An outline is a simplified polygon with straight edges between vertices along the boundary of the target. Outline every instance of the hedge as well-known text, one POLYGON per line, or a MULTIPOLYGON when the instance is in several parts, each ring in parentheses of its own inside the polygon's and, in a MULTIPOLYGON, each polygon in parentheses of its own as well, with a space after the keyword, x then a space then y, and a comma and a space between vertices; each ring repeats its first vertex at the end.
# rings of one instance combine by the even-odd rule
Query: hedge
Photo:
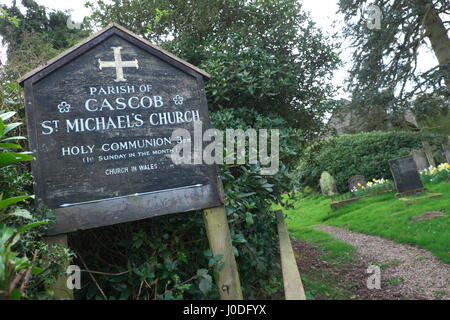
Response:
POLYGON ((351 176, 359 174, 364 176, 368 180, 375 178, 392 179, 388 161, 397 157, 408 155, 411 151, 422 147, 422 141, 427 141, 432 145, 439 146, 435 151, 435 155, 437 159, 443 161, 442 157, 439 151, 446 138, 429 133, 396 131, 386 132, 375 131, 368 133, 362 133, 337 137, 332 137, 321 140, 313 144, 306 149, 304 151, 299 164, 299 176, 301 187, 309 186, 314 188, 318 187, 321 174, 323 171, 327 171, 334 176, 337 184, 338 191, 341 193, 348 191, 348 180, 351 176))

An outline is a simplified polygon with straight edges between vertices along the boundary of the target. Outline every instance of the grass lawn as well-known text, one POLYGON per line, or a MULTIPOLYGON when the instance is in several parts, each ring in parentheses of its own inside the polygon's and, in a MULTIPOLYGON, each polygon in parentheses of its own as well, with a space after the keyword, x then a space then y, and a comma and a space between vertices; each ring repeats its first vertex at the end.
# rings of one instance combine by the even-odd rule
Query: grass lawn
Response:
MULTIPOLYGON (((297 195, 293 202, 293 208, 281 210, 287 215, 286 222, 289 231, 292 236, 318 246, 324 253, 320 258, 325 262, 334 266, 337 271, 352 262, 355 251, 354 247, 338 240, 324 232, 315 229, 318 225, 346 226, 348 230, 389 238, 399 243, 407 243, 415 245, 429 251, 446 263, 450 263, 450 239, 449 224, 450 198, 450 184, 443 182, 437 184, 426 184, 430 193, 443 193, 443 196, 432 198, 423 198, 412 201, 402 201, 395 198, 394 192, 382 195, 363 198, 335 210, 330 209, 331 199, 320 195, 304 197, 297 195), (417 222, 410 220, 428 211, 438 211, 445 212, 447 216, 417 222)), ((326 296, 332 299, 350 299, 350 291, 345 288, 336 285, 336 279, 318 272, 307 275, 301 274, 308 296, 326 296)))
POLYGON ((342 227, 346 225, 347 229, 367 234, 376 235, 393 240, 399 243, 407 243, 415 245, 429 251, 446 263, 450 263, 450 239, 449 224, 450 198, 450 184, 443 182, 437 184, 430 184, 426 185, 430 193, 443 193, 443 196, 432 198, 422 198, 407 202, 399 200, 392 193, 364 198, 334 210, 330 208, 331 199, 320 195, 311 196, 297 199, 294 203, 294 209, 283 209, 284 213, 288 215, 286 222, 290 233, 296 238, 318 244, 334 259, 343 260, 351 259, 354 250, 351 246, 336 240, 324 232, 314 230, 315 227, 322 224, 342 227), (425 221, 412 221, 411 219, 429 211, 438 211, 445 212, 448 216, 435 218, 425 221))

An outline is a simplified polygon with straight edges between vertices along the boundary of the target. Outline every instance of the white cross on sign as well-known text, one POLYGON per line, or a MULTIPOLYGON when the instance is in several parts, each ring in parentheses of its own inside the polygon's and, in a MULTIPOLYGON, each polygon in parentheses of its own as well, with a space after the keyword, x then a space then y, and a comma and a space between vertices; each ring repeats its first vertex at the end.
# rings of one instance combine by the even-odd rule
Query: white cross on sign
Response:
POLYGON ((133 61, 122 61, 121 55, 121 51, 122 47, 110 47, 113 49, 114 53, 114 57, 115 61, 101 61, 101 59, 98 59, 99 63, 99 69, 113 67, 116 69, 116 78, 114 81, 118 82, 122 81, 126 81, 123 74, 123 68, 126 67, 134 67, 139 70, 138 60, 136 59, 133 61))

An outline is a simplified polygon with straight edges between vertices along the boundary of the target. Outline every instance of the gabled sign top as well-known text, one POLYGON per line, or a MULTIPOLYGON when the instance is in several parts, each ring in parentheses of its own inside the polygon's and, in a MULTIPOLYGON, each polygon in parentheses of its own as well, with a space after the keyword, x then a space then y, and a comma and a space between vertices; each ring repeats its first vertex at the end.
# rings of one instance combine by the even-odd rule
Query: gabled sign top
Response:
MULTIPOLYGON (((187 69, 193 71, 208 79, 212 76, 203 70, 185 61, 160 47, 153 44, 116 23, 112 23, 105 28, 82 41, 49 61, 45 64, 27 73, 18 80, 22 87, 25 81, 35 76, 34 82, 39 80, 63 65, 56 66, 57 62, 67 58, 67 63, 79 56, 89 49, 92 42, 101 38, 106 38, 114 34, 121 35, 121 33, 132 37, 142 43, 145 49, 153 54, 157 54, 167 62, 181 69, 187 69)), ((125 81, 123 73, 123 68, 130 67, 139 68, 138 61, 121 61, 121 47, 115 47, 113 50, 114 61, 105 61, 99 60, 99 65, 100 69, 105 68, 116 68, 116 81, 125 81)))

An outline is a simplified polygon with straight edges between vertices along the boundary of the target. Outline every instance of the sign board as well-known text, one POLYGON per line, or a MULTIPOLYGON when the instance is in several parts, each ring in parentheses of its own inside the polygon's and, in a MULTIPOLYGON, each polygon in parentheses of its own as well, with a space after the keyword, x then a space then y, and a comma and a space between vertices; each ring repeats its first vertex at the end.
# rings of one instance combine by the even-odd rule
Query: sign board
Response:
POLYGON ((178 128, 188 130, 193 138, 194 122, 202 120, 203 130, 210 128, 210 122, 202 79, 210 77, 207 73, 155 46, 117 25, 113 24, 52 60, 45 66, 32 71, 19 80, 25 89, 30 147, 36 159, 32 164, 36 184, 35 189, 37 205, 44 205, 54 210, 57 220, 49 232, 50 235, 108 225, 165 214, 195 210, 222 205, 221 186, 215 165, 175 165, 169 156, 176 144, 182 142, 171 138, 172 132, 178 128))
POLYGON ((398 193, 402 193, 410 191, 417 190, 423 188, 419 173, 415 162, 413 156, 409 156, 403 157, 391 160, 389 160, 389 164, 390 168, 398 193))

